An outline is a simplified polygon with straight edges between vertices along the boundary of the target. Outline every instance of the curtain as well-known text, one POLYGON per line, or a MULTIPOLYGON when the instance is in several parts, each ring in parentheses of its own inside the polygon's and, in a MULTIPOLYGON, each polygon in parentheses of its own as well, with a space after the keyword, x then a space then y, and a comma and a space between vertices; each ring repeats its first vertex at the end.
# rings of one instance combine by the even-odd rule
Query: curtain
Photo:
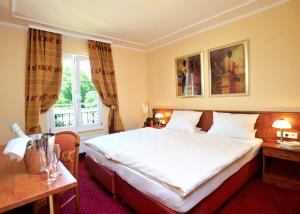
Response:
POLYGON ((41 133, 40 120, 40 114, 48 111, 51 106, 55 103, 59 95, 62 76, 62 36, 59 34, 29 28, 28 33, 27 52, 25 86, 25 126, 27 134, 41 133))
POLYGON ((93 83, 104 104, 110 108, 108 121, 109 129, 109 133, 113 133, 117 132, 124 131, 123 124, 119 112, 119 108, 117 91, 116 84, 115 73, 113 63, 112 52, 110 44, 94 41, 89 40, 88 43, 89 56, 91 67, 91 74, 93 83))

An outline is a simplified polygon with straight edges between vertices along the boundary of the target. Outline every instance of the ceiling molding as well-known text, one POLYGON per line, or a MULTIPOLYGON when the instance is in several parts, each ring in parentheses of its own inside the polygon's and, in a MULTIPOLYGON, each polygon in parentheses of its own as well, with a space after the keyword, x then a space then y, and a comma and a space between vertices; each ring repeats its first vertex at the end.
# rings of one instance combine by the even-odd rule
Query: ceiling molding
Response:
POLYGON ((144 46, 144 44, 140 43, 115 37, 99 34, 92 33, 88 32, 79 31, 75 31, 72 29, 62 26, 53 24, 30 18, 17 14, 16 9, 16 0, 11 0, 11 16, 14 18, 30 22, 32 24, 36 23, 41 25, 45 25, 45 27, 49 27, 61 30, 62 31, 68 31, 79 34, 96 37, 100 40, 102 39, 104 40, 108 39, 109 40, 114 40, 139 46, 144 46))
POLYGON ((116 47, 124 48, 141 52, 150 52, 185 39, 192 37, 210 30, 215 29, 234 22, 249 16, 253 15, 280 5, 288 2, 291 0, 281 0, 272 4, 267 5, 248 12, 240 15, 212 25, 208 27, 204 28, 176 38, 170 38, 171 37, 176 37, 177 34, 182 33, 193 28, 205 23, 212 21, 217 18, 230 14, 232 12, 252 4, 258 0, 250 0, 244 3, 222 12, 203 20, 194 23, 190 25, 183 28, 177 30, 170 34, 166 35, 147 43, 140 43, 119 38, 100 34, 89 33, 87 32, 75 31, 72 29, 57 25, 33 19, 20 15, 16 13, 16 0, 11 0, 11 17, 22 20, 27 23, 23 25, 21 24, 16 24, 0 20, 0 25, 4 25, 6 26, 25 29, 29 27, 60 33, 67 37, 79 39, 90 39, 103 42, 110 43, 116 47), (162 41, 164 40, 168 40, 168 37, 170 41, 162 41))
POLYGON ((68 32, 64 30, 59 30, 47 27, 36 25, 31 25, 31 24, 27 27, 40 30, 47 31, 64 35, 65 36, 72 38, 88 40, 93 40, 97 41, 111 44, 112 42, 112 41, 104 39, 97 37, 89 36, 89 34, 81 34, 70 32, 68 32))
POLYGON ((4 21, 1 21, 0 19, 0 25, 1 25, 13 28, 25 29, 29 28, 28 27, 24 25, 16 24, 4 21))
POLYGON ((143 46, 143 44, 117 38, 104 35, 89 33, 88 32, 76 31, 72 30, 72 29, 61 26, 48 23, 33 19, 18 15, 14 14, 13 13, 12 17, 18 19, 30 22, 30 23, 34 23, 32 25, 36 24, 44 25, 39 27, 41 27, 45 26, 44 28, 52 29, 52 31, 59 31, 63 32, 66 31, 73 32, 74 34, 90 36, 95 37, 97 37, 99 41, 101 40, 105 41, 106 40, 113 40, 122 42, 139 46, 143 46))
POLYGON ((253 3, 257 1, 258 0, 250 0, 244 3, 229 9, 221 12, 210 17, 196 22, 185 27, 179 29, 171 33, 154 40, 150 42, 145 44, 145 46, 148 46, 154 43, 167 38, 175 35, 179 33, 180 33, 204 23, 227 14, 241 8, 253 3))
POLYGON ((67 38, 71 38, 81 40, 92 40, 99 41, 107 43, 109 43, 114 47, 132 50, 145 53, 148 51, 142 49, 136 48, 131 47, 117 44, 112 44, 112 42, 108 40, 98 40, 98 38, 92 37, 91 37, 84 35, 83 36, 71 33, 67 33, 62 31, 55 30, 48 28, 41 27, 36 25, 31 25, 25 26, 27 25, 16 24, 0 20, 0 25, 8 27, 26 30, 29 28, 34 28, 36 29, 48 31, 61 34, 65 37, 67 38))
POLYGON ((127 49, 136 51, 145 53, 149 51, 148 50, 139 48, 130 47, 125 45, 121 45, 112 43, 113 48, 114 47, 127 49))
POLYGON ((222 27, 223 26, 237 21, 242 19, 253 15, 264 11, 280 5, 286 3, 290 1, 291 0, 282 0, 280 1, 266 6, 252 11, 236 17, 234 18, 228 19, 222 22, 215 24, 211 26, 194 32, 189 34, 172 40, 168 42, 166 42, 160 45, 157 45, 152 48, 147 49, 147 52, 150 52, 158 49, 172 44, 188 38, 193 37, 202 33, 204 33, 211 30, 222 27))
POLYGON ((67 38, 71 38, 81 40, 92 40, 104 42, 109 43, 114 47, 132 50, 145 53, 148 51, 142 49, 136 48, 131 47, 117 44, 112 44, 112 42, 107 40, 98 40, 97 38, 85 36, 78 36, 77 34, 69 33, 64 32, 51 29, 38 26, 34 25, 30 25, 26 26, 27 25, 16 24, 0 20, 0 25, 8 27, 26 30, 29 28, 33 28, 41 30, 50 31, 50 32, 62 34, 63 36, 67 38))

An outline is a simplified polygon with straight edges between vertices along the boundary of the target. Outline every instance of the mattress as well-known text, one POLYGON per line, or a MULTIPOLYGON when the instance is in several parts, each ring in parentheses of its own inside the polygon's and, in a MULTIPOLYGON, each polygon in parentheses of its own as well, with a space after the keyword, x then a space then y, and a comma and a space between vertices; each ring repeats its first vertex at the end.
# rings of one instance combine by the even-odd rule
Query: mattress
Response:
POLYGON ((251 142, 252 148, 247 154, 237 160, 215 175, 204 183, 196 188, 192 193, 185 197, 180 196, 179 194, 167 188, 162 184, 157 181, 150 178, 135 170, 114 161, 106 158, 104 154, 90 147, 87 147, 87 155, 95 161, 100 164, 115 172, 124 180, 129 184, 145 194, 159 201, 166 206, 175 211, 181 213, 187 212, 207 196, 215 190, 228 178, 240 169, 244 165, 255 157, 258 153, 260 149, 262 141, 261 139, 256 139, 251 142))
POLYGON ((177 193, 184 197, 190 194, 193 190, 224 169, 232 163, 243 156, 252 149, 251 140, 246 140, 203 134, 167 129, 161 129, 145 128, 94 138, 85 142, 86 145, 96 149, 107 157, 141 173, 150 178, 157 181, 177 193))
POLYGON ((98 151, 91 147, 86 146, 85 149, 86 155, 88 156, 97 163, 105 167, 110 170, 115 172, 116 168, 117 162, 113 161, 114 160, 109 159, 102 153, 98 151))

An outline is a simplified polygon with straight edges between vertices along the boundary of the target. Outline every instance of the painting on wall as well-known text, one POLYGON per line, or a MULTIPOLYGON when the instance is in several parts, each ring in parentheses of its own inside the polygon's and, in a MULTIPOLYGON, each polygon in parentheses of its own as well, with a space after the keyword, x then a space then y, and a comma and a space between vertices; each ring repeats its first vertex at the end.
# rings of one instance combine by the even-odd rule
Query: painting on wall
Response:
POLYGON ((203 90, 203 52, 198 52, 200 53, 197 53, 185 56, 179 57, 175 59, 176 73, 176 96, 179 97, 188 97, 203 96, 204 91, 203 90))
POLYGON ((248 40, 240 42, 213 49, 209 50, 209 58, 210 92, 210 96, 227 96, 248 95, 248 40))

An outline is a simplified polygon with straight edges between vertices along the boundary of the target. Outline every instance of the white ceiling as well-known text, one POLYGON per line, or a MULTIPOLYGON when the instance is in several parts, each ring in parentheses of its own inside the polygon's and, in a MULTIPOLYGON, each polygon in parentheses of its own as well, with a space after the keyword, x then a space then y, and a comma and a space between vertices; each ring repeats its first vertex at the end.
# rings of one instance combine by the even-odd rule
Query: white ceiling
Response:
POLYGON ((13 0, 12 4, 9 4, 9 0, 1 0, 0 5, 0 12, 4 12, 0 18, 5 19, 13 19, 18 22, 24 22, 30 24, 39 24, 44 26, 92 35, 101 38, 105 38, 121 44, 144 49, 154 47, 194 32, 203 30, 208 27, 225 21, 231 19, 283 2, 282 0, 49 0, 13 0), (11 14, 5 10, 12 10, 11 14), (13 17, 4 17, 9 15, 13 17))

